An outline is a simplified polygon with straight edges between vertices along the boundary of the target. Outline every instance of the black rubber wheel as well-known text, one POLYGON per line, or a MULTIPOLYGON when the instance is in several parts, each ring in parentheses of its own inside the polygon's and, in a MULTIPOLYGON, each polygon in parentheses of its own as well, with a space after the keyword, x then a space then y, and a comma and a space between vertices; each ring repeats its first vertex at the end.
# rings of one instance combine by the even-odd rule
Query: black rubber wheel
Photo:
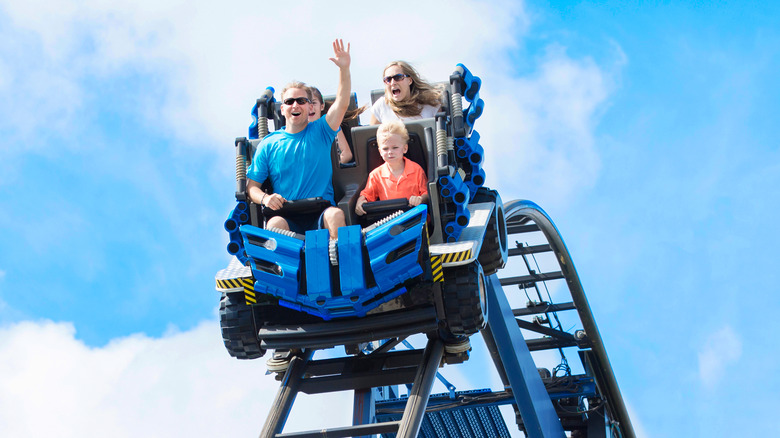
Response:
POLYGON ((239 359, 255 359, 261 357, 265 354, 265 350, 261 348, 260 341, 257 336, 257 330, 251 306, 247 305, 244 300, 244 296, 242 292, 223 294, 220 303, 220 324, 224 344, 230 355, 239 359))
POLYGON ((484 273, 480 264, 475 261, 463 266, 450 268, 445 270, 445 281, 443 287, 443 300, 447 326, 451 334, 457 336, 469 336, 484 328, 487 321, 487 299, 484 273))
POLYGON ((496 206, 488 222, 482 245, 478 259, 483 268, 485 275, 492 275, 500 269, 504 267, 507 259, 507 231, 502 202, 500 197, 496 191, 481 187, 478 191, 473 202, 493 202, 496 206))

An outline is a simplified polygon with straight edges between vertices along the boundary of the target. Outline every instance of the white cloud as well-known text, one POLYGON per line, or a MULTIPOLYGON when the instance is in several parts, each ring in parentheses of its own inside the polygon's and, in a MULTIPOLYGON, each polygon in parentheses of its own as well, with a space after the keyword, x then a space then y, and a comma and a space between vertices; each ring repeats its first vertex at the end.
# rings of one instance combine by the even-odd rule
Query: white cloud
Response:
POLYGON ((573 59, 566 54, 564 47, 549 47, 546 56, 540 59, 535 71, 528 76, 516 77, 486 71, 484 83, 492 85, 485 92, 486 110, 479 123, 486 147, 486 160, 493 170, 487 178, 490 185, 497 181, 501 187, 508 189, 502 192, 502 198, 546 199, 547 203, 563 205, 579 191, 589 188, 596 181, 600 168, 600 160, 597 153, 595 131, 601 111, 613 87, 613 77, 590 59, 573 59))
POLYGON ((624 397, 624 401, 626 408, 627 413, 630 419, 631 423, 634 433, 637 438, 649 438, 650 436, 641 420, 639 413, 634 409, 632 404, 624 397))
POLYGON ((699 376, 703 385, 707 388, 714 388, 721 380, 725 374, 727 368, 738 361, 742 354, 742 340, 734 331, 730 326, 725 326, 710 336, 705 342, 698 354, 699 366, 699 376))
MULTIPOLYGON (((89 348, 76 338, 72 324, 27 321, 0 329, 0 421, 4 436, 9 438, 37 436, 78 437, 96 437, 109 435, 113 437, 232 436, 257 436, 279 385, 270 375, 265 375, 265 358, 251 361, 239 361, 228 356, 221 341, 218 322, 204 322, 192 331, 169 334, 158 340, 139 335, 116 339, 102 348, 89 348)), ((285 431, 349 425, 351 420, 351 392, 328 396, 330 403, 321 403, 315 398, 299 397, 285 431)))
POLYGON ((352 43, 354 88, 362 102, 367 102, 370 89, 380 88, 380 70, 389 60, 404 59, 413 63, 429 81, 445 80, 459 61, 484 79, 482 95, 486 102, 485 115, 477 124, 487 151, 488 185, 517 188, 512 197, 550 198, 560 204, 577 192, 592 185, 599 171, 594 132, 600 110, 610 94, 614 77, 590 59, 572 59, 562 48, 551 45, 546 56, 535 60, 529 74, 519 77, 507 58, 532 26, 523 3, 500 0, 488 4, 463 0, 447 4, 416 3, 415 13, 404 16, 403 31, 382 6, 371 7, 355 0, 336 7, 320 2, 305 2, 295 8, 277 9, 272 16, 254 2, 228 4, 145 1, 128 4, 96 0, 64 5, 48 2, 5 2, 4 8, 13 23, 13 37, 24 36, 37 62, 20 62, 15 87, 28 91, 5 105, 17 109, 17 128, 28 133, 55 119, 64 130, 73 126, 77 108, 85 102, 92 78, 108 78, 139 74, 149 79, 151 88, 129 102, 117 102, 143 113, 150 126, 183 141, 176 145, 194 146, 213 145, 229 154, 231 139, 245 134, 250 121, 248 113, 254 99, 268 84, 280 89, 288 80, 299 79, 319 86, 326 94, 334 92, 337 72, 328 59, 331 55, 330 40, 341 36, 352 43))

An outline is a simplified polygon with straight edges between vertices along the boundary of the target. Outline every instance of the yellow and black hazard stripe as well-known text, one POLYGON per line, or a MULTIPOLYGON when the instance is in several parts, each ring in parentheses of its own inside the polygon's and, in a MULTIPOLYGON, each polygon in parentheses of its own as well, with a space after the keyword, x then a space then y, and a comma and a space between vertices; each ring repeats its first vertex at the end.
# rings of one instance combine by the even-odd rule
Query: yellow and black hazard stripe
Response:
POLYGON ((459 262, 464 261, 472 257, 472 250, 468 249, 463 251, 450 253, 442 254, 442 263, 448 263, 459 262))
MULTIPOLYGON (((235 278, 231 279, 226 279, 216 280, 216 284, 218 289, 234 289, 243 288, 244 284, 243 282, 244 278, 235 278)), ((251 277, 247 279, 251 281, 251 277)))
POLYGON ((443 276, 442 257, 439 255, 432 255, 430 258, 431 263, 433 282, 443 282, 444 279, 443 276))
POLYGON ((243 289, 245 297, 246 304, 251 305, 257 303, 256 295, 254 288, 254 279, 251 277, 242 277, 239 278, 216 280, 218 290, 219 289, 225 290, 236 289, 243 289))
POLYGON ((250 277, 248 278, 243 278, 242 281, 243 282, 245 299, 247 305, 252 305, 257 303, 256 295, 254 289, 254 279, 250 277))

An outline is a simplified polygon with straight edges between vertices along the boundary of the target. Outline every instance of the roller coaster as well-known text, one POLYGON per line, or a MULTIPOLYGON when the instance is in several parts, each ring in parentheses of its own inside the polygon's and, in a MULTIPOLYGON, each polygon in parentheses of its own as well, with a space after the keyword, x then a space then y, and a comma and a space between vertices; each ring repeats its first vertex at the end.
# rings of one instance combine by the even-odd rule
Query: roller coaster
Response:
MULTIPOLYGON (((428 175, 429 202, 409 209, 404 199, 365 204, 366 218, 354 214, 355 202, 370 170, 382 163, 377 150, 376 126, 358 126, 356 119, 342 126, 355 160, 348 164, 339 163, 335 146, 332 155, 334 192, 337 206, 344 211, 347 225, 338 229, 338 240, 329 240, 327 230, 311 230, 303 234, 264 228, 264 218, 273 213, 249 201, 246 191, 246 167, 272 123, 277 130, 285 123, 271 87, 254 104, 248 137, 236 138, 236 206, 225 222, 231 263, 216 274, 216 289, 221 293, 220 324, 227 353, 238 359, 257 359, 274 350, 265 364, 281 385, 259 436, 264 437, 507 437, 511 435, 499 406, 512 406, 518 433, 531 437, 635 437, 634 431, 588 301, 564 241, 550 217, 534 202, 519 200, 503 202, 497 191, 485 187, 484 150, 474 127, 483 110, 480 79, 459 63, 447 82, 442 83, 442 107, 434 118, 404 122, 410 135, 407 157, 421 165, 428 175), (353 424, 335 428, 285 433, 284 428, 298 393, 320 394, 354 390, 353 424), (470 360, 473 336, 480 334, 504 388, 456 391, 437 370, 456 366, 470 360), (449 390, 444 394, 431 394, 437 377, 449 390), (415 348, 408 340, 425 338, 425 348, 415 348), (331 357, 314 359, 315 352, 328 349, 331 357), (548 368, 549 357, 556 357, 555 365, 548 368)), ((323 207, 323 199, 289 201, 283 209, 287 215, 323 207)), ((381 98, 383 90, 375 90, 371 100, 381 98)), ((350 108, 358 107, 353 93, 350 108)))

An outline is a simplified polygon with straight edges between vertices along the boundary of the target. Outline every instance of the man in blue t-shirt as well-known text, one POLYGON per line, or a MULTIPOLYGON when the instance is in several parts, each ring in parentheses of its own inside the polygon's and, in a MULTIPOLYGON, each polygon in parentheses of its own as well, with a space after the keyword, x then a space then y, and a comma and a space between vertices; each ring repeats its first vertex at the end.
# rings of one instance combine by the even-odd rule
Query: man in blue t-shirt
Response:
MULTIPOLYGON (((348 107, 351 87, 349 43, 345 49, 342 39, 333 42, 334 58, 329 58, 339 67, 339 82, 335 100, 324 118, 308 123, 308 117, 311 107, 311 95, 307 85, 295 81, 283 89, 281 111, 286 120, 285 128, 270 134, 259 144, 247 173, 247 192, 251 200, 273 210, 279 210, 285 201, 321 196, 335 205, 332 182, 331 146, 348 107), (265 193, 260 186, 269 177, 274 189, 274 194, 265 193)), ((320 213, 293 217, 274 216, 267 221, 266 226, 302 233, 309 229, 316 228, 320 213)), ((332 206, 325 209, 321 216, 325 227, 329 230, 331 239, 337 239, 337 228, 345 225, 345 218, 341 209, 332 206)))

